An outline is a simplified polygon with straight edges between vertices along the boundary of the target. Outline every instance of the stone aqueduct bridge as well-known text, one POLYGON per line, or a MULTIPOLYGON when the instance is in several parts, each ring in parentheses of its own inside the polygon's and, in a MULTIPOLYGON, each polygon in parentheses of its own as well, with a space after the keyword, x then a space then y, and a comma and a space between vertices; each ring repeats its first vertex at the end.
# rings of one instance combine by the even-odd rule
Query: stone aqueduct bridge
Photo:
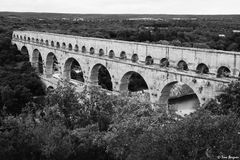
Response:
POLYGON ((12 37, 12 44, 16 45, 18 49, 29 54, 29 59, 33 66, 36 66, 41 55, 43 66, 43 73, 42 78, 46 81, 57 84, 53 80, 53 57, 56 57, 59 65, 60 77, 64 79, 71 79, 70 74, 71 63, 74 59, 80 64, 84 79, 84 85, 94 84, 98 85, 98 75, 99 69, 102 65, 107 69, 110 75, 112 84, 112 90, 116 92, 123 92, 128 91, 128 86, 130 77, 134 73, 140 74, 147 84, 151 102, 156 103, 160 102, 166 104, 170 95, 171 87, 178 82, 183 83, 191 88, 198 97, 201 104, 220 93, 222 88, 229 82, 238 78, 240 69, 240 53, 201 49, 179 47, 155 44, 133 42, 105 39, 85 37, 41 32, 25 31, 14 31, 12 37))

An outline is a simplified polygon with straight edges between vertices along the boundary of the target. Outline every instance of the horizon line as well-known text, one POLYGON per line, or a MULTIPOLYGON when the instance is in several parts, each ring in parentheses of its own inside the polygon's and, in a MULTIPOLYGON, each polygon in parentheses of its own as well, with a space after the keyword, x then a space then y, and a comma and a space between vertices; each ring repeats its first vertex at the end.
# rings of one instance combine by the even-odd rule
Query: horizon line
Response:
POLYGON ((230 13, 220 14, 222 13, 218 14, 214 13, 210 14, 198 13, 194 14, 196 13, 80 13, 72 12, 74 13, 68 12, 56 12, 40 11, 35 11, 37 12, 33 11, 0 11, 0 13, 31 13, 48 14, 71 14, 78 15, 76 14, 85 15, 178 15, 195 16, 202 16, 200 15, 209 16, 213 16, 230 15, 228 16, 233 15, 240 15, 240 13, 230 13))

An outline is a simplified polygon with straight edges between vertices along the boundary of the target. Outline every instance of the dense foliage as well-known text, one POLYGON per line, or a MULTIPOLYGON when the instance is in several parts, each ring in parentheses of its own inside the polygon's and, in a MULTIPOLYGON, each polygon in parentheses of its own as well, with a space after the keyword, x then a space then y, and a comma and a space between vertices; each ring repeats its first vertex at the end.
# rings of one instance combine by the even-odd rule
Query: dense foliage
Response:
POLYGON ((220 115, 227 115, 231 113, 234 113, 240 116, 240 82, 238 81, 236 82, 234 82, 230 83, 228 87, 224 89, 223 93, 216 97, 216 99, 211 100, 206 106, 206 108, 212 112, 212 113, 220 115))
POLYGON ((217 159, 218 156, 240 156, 240 139, 238 133, 240 129, 240 119, 236 114, 216 115, 206 110, 200 110, 184 118, 179 116, 166 114, 163 110, 154 108, 157 107, 145 102, 141 102, 136 99, 130 99, 120 96, 109 96, 103 92, 95 90, 78 93, 70 86, 66 85, 60 86, 46 97, 44 105, 38 105, 34 103, 28 104, 21 114, 15 117, 5 114, 1 119, 0 142, 0 157, 3 159, 30 159, 34 160, 45 159, 75 160, 80 159, 89 159, 108 160, 112 159, 127 160, 145 159, 143 160, 168 159, 180 160, 185 159, 217 159))
POLYGON ((20 113, 22 109, 28 102, 33 100, 33 97, 37 96, 41 96, 45 94, 44 91, 44 87, 40 79, 31 66, 29 62, 29 57, 20 53, 16 47, 11 45, 11 33, 6 29, 0 29, 0 108, 3 109, 3 108, 8 112, 13 114, 20 113))

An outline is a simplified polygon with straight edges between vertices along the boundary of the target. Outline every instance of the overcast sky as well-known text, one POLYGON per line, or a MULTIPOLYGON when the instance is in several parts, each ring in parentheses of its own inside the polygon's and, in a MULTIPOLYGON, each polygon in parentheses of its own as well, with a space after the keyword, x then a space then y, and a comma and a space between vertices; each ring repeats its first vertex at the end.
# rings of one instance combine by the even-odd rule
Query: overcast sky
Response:
POLYGON ((240 0, 0 0, 0 11, 9 11, 32 12, 43 12, 78 13, 104 13, 108 14, 113 13, 131 13, 142 14, 146 13, 153 14, 240 14, 240 0))

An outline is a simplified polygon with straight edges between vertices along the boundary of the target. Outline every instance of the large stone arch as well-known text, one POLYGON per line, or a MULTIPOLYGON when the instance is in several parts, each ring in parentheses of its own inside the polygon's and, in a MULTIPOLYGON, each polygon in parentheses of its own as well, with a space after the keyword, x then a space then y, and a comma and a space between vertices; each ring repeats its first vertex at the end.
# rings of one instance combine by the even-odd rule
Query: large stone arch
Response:
POLYGON ((20 51, 21 53, 22 54, 27 57, 27 58, 30 62, 30 56, 28 48, 26 46, 22 46, 20 51))
POLYGON ((165 107, 169 110, 174 110, 181 114, 181 115, 186 114, 188 114, 194 111, 199 107, 200 107, 201 103, 200 95, 195 91, 194 87, 192 87, 189 84, 177 81, 173 81, 164 85, 164 86, 161 90, 161 94, 159 98, 159 102, 161 107, 165 107), (175 103, 175 104, 174 108, 171 108, 171 103, 175 103), (194 102, 193 103, 191 106, 190 102, 194 102), (180 113, 181 111, 182 113, 182 114, 180 113))
POLYGON ((94 85, 99 85, 104 89, 110 90, 111 91, 113 90, 113 86, 110 72, 108 70, 105 66, 99 63, 97 64, 95 64, 92 68, 90 74, 90 83, 94 85))
POLYGON ((132 76, 136 75, 140 77, 138 78, 141 78, 142 81, 143 79, 144 87, 138 88, 135 89, 137 90, 132 90, 132 92, 137 91, 141 91, 143 88, 148 89, 148 85, 146 81, 143 77, 142 75, 137 72, 133 71, 128 71, 130 72, 125 73, 121 79, 120 86, 120 92, 125 92, 130 90, 131 91, 130 87, 129 89, 129 84, 130 86, 132 76))
POLYGON ((34 49, 32 55, 32 65, 35 69, 37 73, 42 74, 43 74, 43 61, 42 56, 38 49, 34 49))
POLYGON ((133 71, 128 71, 130 72, 125 73, 121 79, 120 84, 120 85, 119 89, 121 93, 124 93, 130 95, 135 95, 144 100, 150 100, 150 96, 149 87, 146 80, 144 79, 142 75, 137 72, 133 71))
POLYGON ((78 81, 83 82, 85 81, 84 78, 83 72, 80 64, 76 59, 71 57, 72 58, 68 58, 65 63, 64 67, 64 71, 63 74, 65 75, 63 75, 65 79, 69 80, 73 79, 78 81))
POLYGON ((14 49, 19 50, 17 44, 15 43, 13 44, 12 45, 12 46, 14 49))
POLYGON ((49 52, 46 58, 46 72, 45 72, 47 77, 49 78, 53 76, 53 74, 59 74, 58 72, 60 71, 57 58, 54 53, 50 52, 50 54, 49 52))

